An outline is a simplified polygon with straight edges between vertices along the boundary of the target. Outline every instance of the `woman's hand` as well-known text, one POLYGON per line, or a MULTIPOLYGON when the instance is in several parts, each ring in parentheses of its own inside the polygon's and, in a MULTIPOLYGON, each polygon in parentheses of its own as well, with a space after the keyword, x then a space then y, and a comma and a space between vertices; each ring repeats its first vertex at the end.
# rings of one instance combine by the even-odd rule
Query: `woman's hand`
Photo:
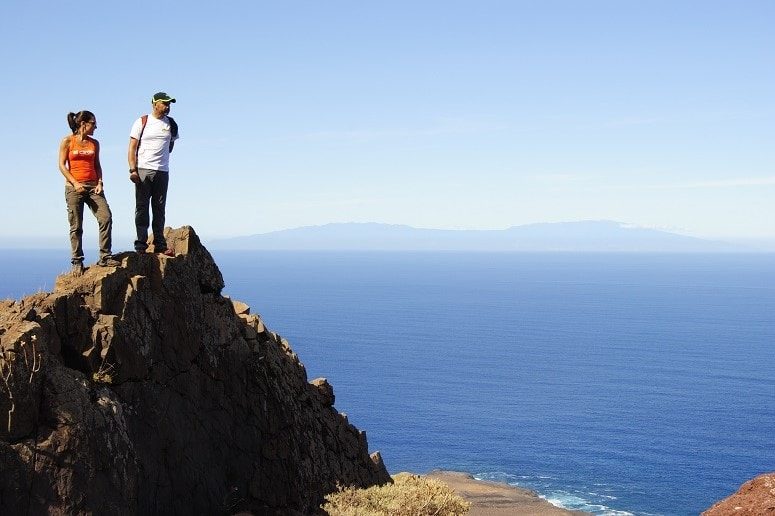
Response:
POLYGON ((81 183, 77 181, 72 181, 72 185, 76 192, 81 193, 82 193, 86 190, 85 186, 81 183))
POLYGON ((98 195, 102 193, 103 191, 104 190, 102 181, 100 180, 97 184, 94 190, 94 193, 98 195))

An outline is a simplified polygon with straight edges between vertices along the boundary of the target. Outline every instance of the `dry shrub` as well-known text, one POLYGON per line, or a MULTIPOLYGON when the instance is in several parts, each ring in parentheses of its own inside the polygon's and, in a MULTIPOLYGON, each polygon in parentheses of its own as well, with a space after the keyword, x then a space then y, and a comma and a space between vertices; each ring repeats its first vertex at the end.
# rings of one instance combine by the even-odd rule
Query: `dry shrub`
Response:
POLYGON ((325 497, 327 501, 322 507, 330 516, 455 516, 467 514, 470 504, 452 490, 449 486, 437 480, 401 472, 393 477, 395 483, 382 486, 374 486, 367 489, 343 488, 325 497))

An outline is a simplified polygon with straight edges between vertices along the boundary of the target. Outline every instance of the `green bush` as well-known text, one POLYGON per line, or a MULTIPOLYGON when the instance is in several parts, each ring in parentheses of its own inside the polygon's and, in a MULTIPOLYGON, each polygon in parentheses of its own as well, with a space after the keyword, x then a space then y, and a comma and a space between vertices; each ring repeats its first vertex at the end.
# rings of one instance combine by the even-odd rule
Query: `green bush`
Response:
POLYGON ((393 477, 395 483, 382 486, 374 486, 367 489, 343 488, 325 497, 327 501, 321 508, 331 516, 457 516, 466 514, 470 508, 470 504, 457 494, 448 486, 440 481, 406 473, 400 473, 393 477))

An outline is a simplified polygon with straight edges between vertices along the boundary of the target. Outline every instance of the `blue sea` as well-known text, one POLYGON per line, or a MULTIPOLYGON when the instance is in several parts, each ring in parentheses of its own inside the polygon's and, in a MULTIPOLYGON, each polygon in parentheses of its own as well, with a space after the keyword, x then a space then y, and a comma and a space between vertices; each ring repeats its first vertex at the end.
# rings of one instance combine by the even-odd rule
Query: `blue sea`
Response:
MULTIPOLYGON (((326 376, 335 388, 337 409, 367 433, 371 450, 380 450, 389 470, 423 473, 435 468, 468 471, 478 478, 498 480, 533 489, 555 504, 600 514, 696 515, 758 474, 775 469, 775 255, 558 254, 260 252, 214 251, 227 283, 225 293, 250 304, 271 329, 289 340, 311 377, 326 376)), ((0 299, 51 289, 55 275, 67 269, 67 252, 2 251, 0 261, 0 299)))

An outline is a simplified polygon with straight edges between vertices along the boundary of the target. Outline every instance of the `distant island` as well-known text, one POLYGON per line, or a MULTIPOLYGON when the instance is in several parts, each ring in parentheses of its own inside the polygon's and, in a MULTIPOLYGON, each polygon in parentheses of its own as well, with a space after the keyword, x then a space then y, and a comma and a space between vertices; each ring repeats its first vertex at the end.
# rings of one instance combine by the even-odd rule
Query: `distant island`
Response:
POLYGON ((703 239, 612 221, 581 221, 579 222, 541 223, 516 226, 501 230, 457 230, 423 229, 402 225, 374 223, 334 223, 317 226, 310 226, 239 237, 213 240, 209 244, 212 248, 242 250, 330 250, 391 251, 475 251, 508 252, 731 252, 749 250, 733 244, 703 239))

